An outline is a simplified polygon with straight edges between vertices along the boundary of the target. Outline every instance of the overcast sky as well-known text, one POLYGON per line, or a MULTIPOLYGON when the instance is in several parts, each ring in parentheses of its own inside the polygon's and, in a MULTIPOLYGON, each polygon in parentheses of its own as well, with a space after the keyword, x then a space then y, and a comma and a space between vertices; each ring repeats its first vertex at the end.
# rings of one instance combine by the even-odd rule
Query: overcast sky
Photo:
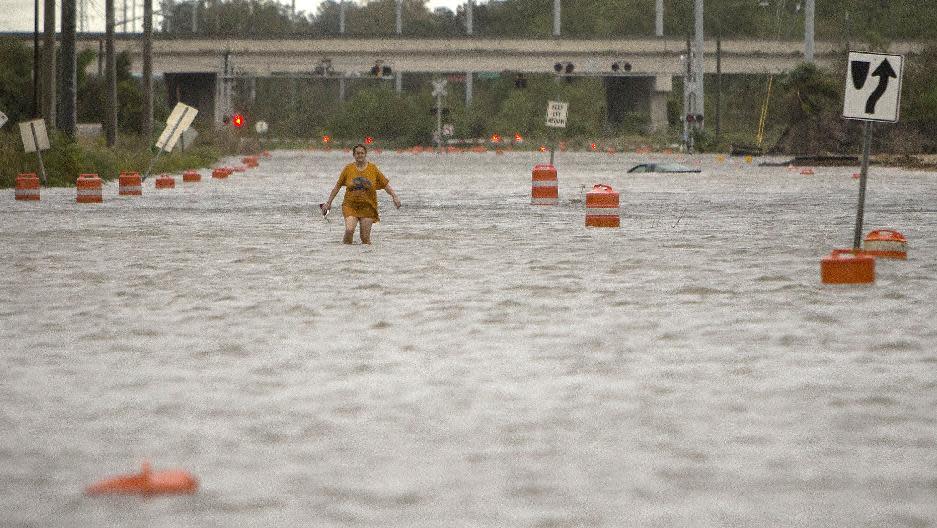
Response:
MULTIPOLYGON (((0 31, 33 31, 34 0, 1 0, 3 8, 0 12, 0 31)), ((104 31, 103 17, 105 0, 85 0, 88 18, 87 31, 104 31)), ((315 12, 321 0, 296 0, 296 10, 311 13, 315 12)), ((431 9, 442 6, 455 11, 457 5, 463 4, 465 0, 429 0, 428 5, 431 9)), ((121 18, 124 4, 124 0, 115 0, 116 17, 121 18)), ((128 17, 131 17, 133 0, 126 0, 128 17)), ((137 0, 137 16, 142 15, 143 0, 137 0)), ((39 0, 40 6, 40 32, 42 29, 42 19, 41 10, 44 0, 39 0)), ((57 2, 57 19, 60 19, 60 2, 57 2)), ((283 5, 290 5, 290 0, 279 0, 283 5)), ((153 0, 154 8, 158 8, 159 0, 153 0)), ((141 31, 141 24, 138 20, 137 31, 141 31)), ((158 19, 154 24, 159 24, 158 19)))

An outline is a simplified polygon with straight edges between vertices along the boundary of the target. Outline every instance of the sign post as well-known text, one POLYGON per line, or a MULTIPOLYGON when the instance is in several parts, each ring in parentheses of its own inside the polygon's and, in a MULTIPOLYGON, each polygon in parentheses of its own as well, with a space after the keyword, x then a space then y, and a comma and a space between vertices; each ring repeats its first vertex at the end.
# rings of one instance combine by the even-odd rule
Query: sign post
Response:
POLYGON ((36 151, 40 170, 42 185, 47 185, 47 179, 41 152, 50 148, 44 120, 42 118, 19 123, 21 137, 24 147, 26 153, 32 152, 36 151))
POLYGON ((442 115, 443 111, 442 106, 442 97, 446 95, 447 80, 443 79, 438 80, 433 80, 433 90, 432 94, 436 99, 436 111, 437 123, 436 134, 437 138, 438 152, 442 152, 443 135, 442 126, 442 115))
MULTIPOLYGON (((546 116, 546 126, 553 128, 566 128, 568 109, 568 103, 564 102, 548 101, 546 116)), ((554 140, 550 150, 550 165, 553 165, 556 142, 556 138, 554 133, 554 140)))
POLYGON ((0 127, 1 129, 8 120, 8 117, 2 112, 0 112, 0 127))
POLYGON ((166 120, 167 124, 160 136, 155 145, 158 149, 156 156, 151 161, 141 180, 144 181, 149 175, 156 161, 163 150, 171 151, 183 132, 190 127, 199 110, 179 102, 174 108, 166 120))
POLYGON ((897 122, 899 117, 901 83, 903 71, 903 56, 849 51, 843 110, 843 118, 864 121, 863 132, 863 155, 861 163, 859 191, 853 243, 853 250, 860 250, 861 243, 872 126, 872 121, 889 122, 897 122))

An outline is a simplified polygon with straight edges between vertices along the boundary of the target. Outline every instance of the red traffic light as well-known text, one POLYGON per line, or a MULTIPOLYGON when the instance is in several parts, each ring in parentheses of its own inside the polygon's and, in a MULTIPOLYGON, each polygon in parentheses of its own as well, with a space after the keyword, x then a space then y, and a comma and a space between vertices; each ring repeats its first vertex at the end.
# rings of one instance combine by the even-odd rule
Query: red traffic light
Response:
POLYGON ((374 142, 373 137, 369 136, 367 136, 364 141, 364 142, 366 145, 370 145, 374 142))
POLYGON ((232 118, 232 123, 235 127, 240 128, 242 127, 244 123, 244 119, 242 115, 240 114, 235 114, 232 118))

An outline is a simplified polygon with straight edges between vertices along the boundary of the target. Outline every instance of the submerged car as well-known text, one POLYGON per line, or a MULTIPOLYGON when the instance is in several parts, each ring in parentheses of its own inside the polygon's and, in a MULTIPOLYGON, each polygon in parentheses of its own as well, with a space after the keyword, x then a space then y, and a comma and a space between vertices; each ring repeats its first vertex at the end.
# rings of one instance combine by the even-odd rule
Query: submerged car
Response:
POLYGON ((628 173, 699 173, 702 171, 698 168, 694 168, 674 163, 643 163, 635 166, 628 170, 628 173))

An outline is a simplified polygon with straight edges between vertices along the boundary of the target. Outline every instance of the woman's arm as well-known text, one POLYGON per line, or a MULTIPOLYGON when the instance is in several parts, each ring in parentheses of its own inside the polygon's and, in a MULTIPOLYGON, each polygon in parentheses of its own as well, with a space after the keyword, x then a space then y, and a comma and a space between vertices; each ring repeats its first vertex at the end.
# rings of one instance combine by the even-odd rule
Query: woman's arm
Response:
POLYGON ((394 204, 398 209, 401 207, 401 203, 396 193, 393 189, 389 183, 385 187, 385 191, 391 196, 394 204))
POLYGON ((330 196, 323 206, 322 211, 323 215, 327 214, 331 207, 333 201, 337 195, 342 186, 341 183, 341 178, 335 185, 331 192, 330 196))

